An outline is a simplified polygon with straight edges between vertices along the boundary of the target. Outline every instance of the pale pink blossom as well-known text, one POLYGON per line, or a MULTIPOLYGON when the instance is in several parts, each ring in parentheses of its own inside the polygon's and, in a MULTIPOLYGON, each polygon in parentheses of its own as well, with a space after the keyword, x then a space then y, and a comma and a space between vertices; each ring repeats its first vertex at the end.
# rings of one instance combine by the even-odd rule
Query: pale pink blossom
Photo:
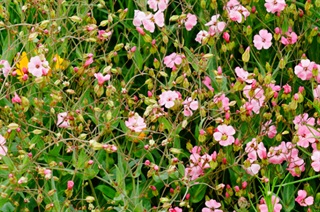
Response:
POLYGON ((195 40, 199 43, 202 44, 204 38, 208 38, 209 34, 207 31, 203 30, 201 30, 197 35, 195 40))
POLYGON ((286 4, 285 0, 265 0, 266 3, 264 5, 266 8, 267 12, 276 13, 276 12, 280 12, 284 10, 286 6, 286 4))
POLYGON ((310 80, 312 77, 313 76, 312 71, 315 65, 315 63, 310 61, 309 59, 302 59, 300 63, 296 66, 295 65, 294 71, 295 73, 300 79, 305 80, 310 80))
POLYGON ((320 170, 320 151, 316 150, 315 149, 312 153, 311 160, 312 158, 312 162, 311 165, 315 172, 319 172, 320 170))
POLYGON ((1 73, 6 77, 8 77, 9 73, 10 73, 11 67, 7 60, 0 60, 0 75, 1 73))
POLYGON ((165 63, 166 67, 171 68, 176 67, 176 65, 180 65, 182 62, 182 56, 178 54, 174 53, 171 53, 171 54, 165 57, 164 60, 164 65, 165 63))
POLYGON ((254 36, 254 40, 253 41, 254 45, 258 50, 265 49, 269 49, 272 45, 272 34, 267 31, 268 30, 263 29, 259 31, 259 34, 254 36))
POLYGON ((210 200, 205 202, 206 208, 204 208, 203 207, 202 212, 223 212, 223 210, 218 209, 221 207, 221 203, 217 202, 216 200, 210 199, 210 200))
POLYGON ((44 172, 44 176, 46 180, 47 180, 51 179, 52 175, 52 171, 49 169, 45 169, 44 172))
POLYGON ((310 116, 306 113, 303 114, 302 114, 295 116, 295 117, 293 121, 293 122, 295 125, 295 129, 297 129, 301 126, 305 125, 314 126, 315 124, 315 119, 312 117, 308 117, 310 116))
POLYGON ((209 26, 209 34, 210 36, 214 36, 215 34, 222 33, 226 26, 226 23, 222 21, 218 21, 218 20, 220 16, 220 14, 217 14, 212 16, 210 21, 209 22, 205 24, 205 26, 209 26))
POLYGON ((289 163, 287 169, 291 174, 293 176, 300 177, 301 173, 305 171, 305 163, 303 159, 298 157, 299 156, 294 156, 296 157, 290 158, 288 160, 289 163))
POLYGON ((299 190, 298 193, 298 195, 295 200, 299 205, 300 203, 300 206, 308 206, 313 205, 314 201, 314 198, 312 196, 308 196, 307 198, 307 192, 304 190, 299 190))
POLYGON ((216 103, 221 111, 225 111, 223 112, 229 111, 230 107, 229 106, 229 98, 225 96, 224 92, 223 94, 219 94, 215 95, 213 99, 214 103, 216 103))
POLYGON ((148 2, 147 2, 150 8, 153 9, 154 12, 158 11, 156 10, 163 11, 168 7, 169 0, 148 0, 148 2))
POLYGON ((195 15, 188 13, 187 16, 185 23, 186 30, 189 31, 197 24, 197 17, 195 15))
POLYGON ((241 5, 239 1, 235 0, 229 0, 224 8, 228 13, 229 18, 233 21, 238 21, 236 22, 241 23, 244 16, 244 21, 250 14, 250 12, 242 5, 241 5))
MULTIPOLYGON (((272 197, 273 212, 280 212, 282 208, 282 205, 278 202, 280 202, 280 199, 274 195, 272 197)), ((260 201, 260 203, 259 208, 260 212, 268 212, 268 207, 264 198, 263 197, 260 201)))
POLYGON ((196 100, 194 100, 190 97, 189 97, 182 103, 184 106, 184 115, 188 117, 188 116, 192 116, 193 112, 191 111, 194 111, 198 109, 198 101, 196 100))
POLYGON ((249 79, 251 75, 251 74, 248 73, 250 72, 245 71, 243 68, 237 67, 235 68, 235 72, 237 76, 240 81, 240 82, 244 82, 251 83, 253 82, 253 79, 249 79))
POLYGON ((42 59, 38 56, 36 56, 31 58, 29 63, 28 64, 28 70, 33 76, 38 77, 44 76, 47 75, 50 69, 48 61, 44 60, 40 60, 42 59))
POLYGON ((170 90, 168 91, 164 91, 161 95, 160 93, 159 99, 159 103, 161 106, 165 106, 166 108, 170 108, 174 106, 175 102, 179 97, 179 96, 178 92, 174 91, 170 91, 170 90))
POLYGON ((298 128, 297 133, 299 140, 297 143, 297 145, 305 148, 309 147, 310 142, 311 143, 314 143, 316 140, 316 136, 317 138, 320 134, 317 130, 310 126, 304 125, 303 125, 298 128))
POLYGON ((252 176, 256 175, 256 173, 257 175, 260 169, 261 168, 259 164, 251 164, 249 167, 245 168, 245 169, 247 173, 248 174, 252 176))
POLYGON ((97 38, 101 41, 104 41, 109 40, 112 34, 112 31, 98 30, 98 34, 97 38))
POLYGON ((163 12, 159 10, 159 11, 154 14, 150 13, 147 14, 141 11, 137 10, 135 10, 134 18, 133 21, 133 25, 137 27, 139 27, 142 25, 143 25, 145 29, 152 33, 154 32, 155 28, 155 24, 160 27, 163 27, 164 25, 164 16, 163 12))
POLYGON ((296 33, 292 31, 292 30, 291 26, 288 31, 288 32, 285 33, 285 36, 282 36, 281 39, 281 43, 285 45, 291 45, 297 42, 298 37, 296 33))
POLYGON ((235 129, 231 126, 230 126, 223 124, 224 125, 219 125, 217 128, 217 132, 214 133, 213 136, 216 141, 218 141, 221 146, 227 146, 232 144, 233 142, 234 144, 235 139, 233 135, 235 134, 235 129))
POLYGON ((263 143, 263 142, 258 143, 256 139, 254 137, 251 141, 246 144, 245 152, 248 153, 248 158, 251 163, 257 160, 259 156, 260 159, 266 159, 267 157, 267 151, 263 143))
POLYGON ((313 91, 314 99, 318 99, 319 101, 320 97, 320 86, 319 83, 315 89, 313 89, 313 91))
POLYGON ((0 158, 1 160, 1 155, 4 156, 7 154, 8 149, 6 145, 5 146, 6 140, 0 133, 0 158))
POLYGON ((104 84, 105 81, 109 81, 111 76, 109 75, 111 74, 107 74, 104 76, 100 73, 95 73, 94 75, 95 77, 98 81, 98 83, 100 86, 104 84))
POLYGON ((57 116, 57 123, 56 125, 61 128, 69 128, 70 126, 68 115, 68 112, 61 112, 63 113, 59 113, 57 116))
POLYGON ((133 116, 129 117, 127 121, 125 121, 125 124, 131 131, 136 132, 142 132, 146 127, 146 123, 145 123, 143 118, 137 113, 136 112, 133 116))

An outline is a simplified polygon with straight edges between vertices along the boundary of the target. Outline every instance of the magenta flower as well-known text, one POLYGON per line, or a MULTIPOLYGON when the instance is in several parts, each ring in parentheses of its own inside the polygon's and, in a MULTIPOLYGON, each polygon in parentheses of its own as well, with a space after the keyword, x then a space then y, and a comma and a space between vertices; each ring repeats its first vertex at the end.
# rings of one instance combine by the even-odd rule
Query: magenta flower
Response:
POLYGON ((9 74, 11 69, 10 65, 7 60, 0 60, 0 75, 2 71, 2 74, 6 77, 8 77, 9 74))
POLYGON ((16 103, 20 104, 21 103, 21 99, 17 93, 15 91, 15 96, 12 98, 12 102, 13 104, 16 103))
POLYGON ((74 185, 74 182, 72 181, 68 181, 67 184, 67 190, 72 190, 74 185))
POLYGON ((211 84, 211 80, 210 77, 206 76, 205 76, 203 81, 202 82, 205 86, 206 84, 206 86, 210 91, 214 91, 214 89, 211 84))
POLYGON ((223 146, 227 146, 232 144, 233 142, 234 144, 235 138, 233 136, 235 133, 235 131, 233 127, 232 126, 228 126, 224 124, 223 125, 219 125, 217 128, 218 131, 213 134, 214 139, 219 142, 220 145, 223 146))
POLYGON ((148 2, 147 2, 150 8, 153 9, 154 13, 155 12, 159 9, 159 11, 164 11, 168 6, 169 0, 148 0, 148 2))
POLYGON ((136 132, 142 132, 146 127, 146 125, 143 118, 137 113, 134 114, 134 115, 128 118, 128 121, 125 121, 125 124, 131 131, 136 132))
POLYGON ((6 140, 1 134, 0 136, 0 158, 1 160, 1 155, 4 156, 7 154, 8 148, 5 146, 6 140))
POLYGON ((47 75, 50 69, 48 62, 44 59, 45 60, 40 60, 42 59, 38 56, 36 56, 31 58, 29 63, 28 66, 28 70, 33 76, 38 77, 44 76, 47 75))
POLYGON ((197 17, 195 15, 188 13, 187 16, 187 18, 185 22, 185 26, 187 31, 190 31, 197 23, 197 17))
POLYGON ((164 58, 164 65, 165 63, 166 67, 171 68, 176 67, 176 65, 180 65, 182 62, 182 58, 179 54, 173 53, 169 55, 164 58))
POLYGON ((314 198, 312 196, 308 196, 307 198, 307 192, 304 190, 299 190, 298 193, 298 195, 296 199, 295 200, 296 202, 302 206, 308 206, 313 205, 314 201, 314 198))
POLYGON ((221 203, 220 203, 215 200, 211 199, 211 200, 205 202, 205 204, 207 207, 202 209, 202 212, 223 212, 223 210, 217 209, 221 207, 221 203))
POLYGON ((69 119, 68 116, 68 112, 62 112, 64 113, 59 113, 57 116, 57 123, 56 125, 61 128, 66 128, 70 127, 69 119))
POLYGON ((259 35, 255 35, 254 38, 253 42, 255 47, 259 50, 263 49, 261 48, 268 49, 270 48, 272 44, 271 39, 272 41, 272 34, 267 31, 268 30, 263 29, 259 31, 259 35))
POLYGON ((109 75, 111 74, 108 74, 104 76, 100 73, 95 73, 94 75, 95 77, 98 81, 98 83, 100 86, 104 84, 105 81, 109 81, 111 76, 109 75))
POLYGON ((285 9, 286 5, 285 0, 265 0, 266 3, 264 5, 266 8, 267 12, 270 12, 274 14, 274 13, 283 11, 285 9))
POLYGON ((181 208, 177 207, 173 208, 171 208, 170 207, 169 212, 183 212, 183 210, 181 208))
POLYGON ((294 71, 297 76, 301 79, 304 80, 310 80, 312 77, 312 71, 315 65, 315 63, 310 61, 309 59, 302 59, 300 63, 296 66, 295 65, 294 71))
POLYGON ((160 93, 159 99, 160 97, 159 102, 159 104, 162 106, 164 106, 169 109, 169 108, 173 107, 175 103, 174 101, 178 99, 179 97, 179 96, 178 92, 174 91, 170 91, 170 90, 168 91, 164 91, 161 95, 160 93))

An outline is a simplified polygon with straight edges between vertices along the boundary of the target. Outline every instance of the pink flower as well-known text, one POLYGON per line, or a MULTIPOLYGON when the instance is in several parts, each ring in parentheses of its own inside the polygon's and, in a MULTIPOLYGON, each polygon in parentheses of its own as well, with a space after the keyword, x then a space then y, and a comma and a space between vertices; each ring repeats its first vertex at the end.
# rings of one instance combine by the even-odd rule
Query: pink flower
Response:
POLYGON ((238 67, 236 67, 235 70, 237 76, 240 81, 240 82, 244 82, 251 83, 253 82, 253 79, 249 79, 250 74, 242 68, 238 67))
POLYGON ((185 22, 185 26, 187 31, 190 31, 197 23, 197 17, 195 15, 188 13, 187 16, 187 18, 185 22))
POLYGON ((267 157, 267 151, 262 141, 261 143, 260 141, 259 145, 254 137, 249 143, 247 143, 245 150, 248 153, 248 157, 251 163, 257 160, 259 156, 260 159, 266 159, 267 157))
POLYGON ((74 185, 74 182, 72 181, 68 181, 67 184, 67 190, 72 190, 74 185))
POLYGON ((7 154, 8 148, 5 146, 6 140, 1 134, 0 136, 0 158, 1 160, 1 155, 4 156, 7 154))
POLYGON ((44 176, 46 180, 47 180, 51 179, 52 175, 52 171, 49 169, 45 169, 44 172, 44 176))
POLYGON ((300 177, 301 173, 305 171, 305 165, 304 160, 300 158, 297 156, 291 158, 289 158, 288 161, 289 162, 287 170, 291 173, 291 175, 295 177, 295 176, 300 177))
POLYGON ((318 83, 317 87, 313 90, 314 99, 320 99, 320 86, 318 83))
POLYGON ((311 165, 315 172, 319 172, 320 170, 320 151, 316 150, 315 149, 312 153, 311 160, 312 158, 312 162, 311 165))
POLYGON ((105 30, 98 30, 98 34, 97 38, 101 41, 109 40, 112 34, 112 32, 110 31, 106 32, 105 30))
POLYGON ((228 126, 224 124, 223 125, 219 125, 217 128, 218 131, 213 134, 215 140, 218 141, 221 146, 227 146, 233 144, 235 140, 233 136, 235 133, 235 131, 233 127, 232 126, 228 126))
POLYGON ((177 207, 173 208, 171 208, 170 207, 169 212, 183 212, 183 210, 181 208, 177 207))
POLYGON ((205 204, 207 207, 202 209, 202 212, 223 212, 223 210, 217 209, 221 207, 221 204, 215 200, 211 199, 211 200, 205 202, 205 204))
POLYGON ((239 1, 235 0, 229 0, 229 1, 224 9, 226 9, 228 13, 229 18, 233 21, 238 21, 236 22, 241 23, 242 21, 243 15, 245 20, 250 14, 250 12, 242 5, 241 5, 239 1))
POLYGON ((10 65, 7 60, 0 60, 0 75, 2 71, 2 74, 6 77, 8 77, 9 74, 11 69, 10 65))
POLYGON ((265 0, 266 3, 264 5, 266 8, 267 12, 270 12, 274 14, 274 13, 283 11, 285 9, 286 5, 285 0, 265 0))
POLYGON ((68 112, 62 112, 64 113, 59 113, 57 116, 58 121, 57 122, 57 126, 61 128, 66 128, 70 127, 70 125, 68 117, 68 112))
POLYGON ((298 195, 296 199, 295 200, 296 202, 300 204, 300 206, 308 206, 313 205, 314 201, 314 198, 311 196, 307 197, 307 192, 304 190, 299 190, 298 193, 298 195))
POLYGON ((312 78, 312 71, 314 67, 315 63, 310 61, 309 59, 302 59, 300 63, 296 66, 295 65, 294 71, 297 76, 301 79, 304 80, 308 80, 312 78))
POLYGON ((209 33, 207 31, 203 30, 201 30, 197 35, 195 40, 199 43, 202 44, 203 39, 208 37, 209 35, 209 33))
POLYGON ((15 96, 12 98, 12 102, 13 104, 16 103, 20 104, 21 103, 21 99, 17 93, 15 91, 15 96))
POLYGON ((87 60, 85 62, 84 67, 87 67, 94 62, 93 58, 93 54, 91 53, 90 53, 89 52, 87 60))
MULTIPOLYGON (((274 195, 272 197, 273 212, 280 212, 282 208, 282 205, 278 202, 280 202, 280 199, 274 195)), ((259 208, 260 212, 268 212, 268 208, 265 200, 264 198, 260 200, 260 203, 259 208)))
POLYGON ((160 97, 159 102, 159 104, 162 106, 164 106, 169 109, 169 108, 173 107, 175 103, 174 101, 178 99, 179 97, 179 96, 178 92, 174 91, 170 91, 170 90, 168 91, 164 91, 161 95, 160 93, 159 99, 160 97))
POLYGON ((218 20, 220 16, 219 14, 212 16, 210 21, 204 25, 206 26, 210 26, 209 29, 209 34, 210 36, 214 36, 215 34, 222 33, 226 26, 226 23, 222 21, 218 21, 218 20))
POLYGON ((224 32, 223 34, 223 38, 228 44, 230 41, 230 34, 228 32, 224 32))
POLYGON ((159 26, 159 27, 163 27, 164 25, 164 16, 163 12, 159 10, 159 11, 154 14, 149 13, 147 14, 144 13, 144 12, 137 10, 135 10, 135 13, 133 21, 133 25, 137 27, 139 27, 142 25, 143 25, 145 29, 152 33, 154 32, 155 28, 155 24, 159 26))
POLYGON ((188 116, 192 116, 193 112, 191 111, 194 111, 198 109, 198 101, 196 100, 194 100, 190 97, 189 97, 182 103, 184 106, 184 115, 188 117, 188 116))
POLYGON ((203 81, 202 82, 205 86, 206 84, 206 86, 210 91, 214 91, 214 89, 211 84, 211 80, 210 77, 206 76, 205 76, 203 81))
POLYGON ((291 45, 297 42, 298 37, 296 33, 292 31, 291 26, 288 31, 288 32, 285 33, 286 36, 282 36, 281 39, 281 43, 285 45, 291 45))
POLYGON ((272 44, 271 39, 272 41, 272 34, 267 31, 268 30, 263 29, 259 31, 259 35, 255 35, 254 38, 253 42, 255 47, 259 50, 263 49, 261 48, 268 49, 270 48, 272 44))
POLYGON ((164 65, 165 63, 166 67, 171 68, 176 67, 176 65, 180 65, 182 62, 182 58, 179 54, 173 53, 169 55, 164 58, 164 65))
POLYGON ((131 131, 136 132, 142 132, 146 127, 146 125, 143 118, 137 113, 134 114, 134 115, 128 118, 128 121, 125 121, 125 124, 131 131))
POLYGON ((98 81, 98 83, 100 86, 104 84, 104 82, 110 80, 110 76, 111 78, 110 74, 108 74, 104 76, 100 73, 95 73, 94 75, 95 77, 98 81))
POLYGON ((28 64, 28 70, 33 76, 38 77, 44 76, 47 75, 50 69, 48 62, 49 61, 44 60, 40 60, 42 59, 38 56, 36 56, 31 58, 29 63, 28 64))
POLYGON ((245 168, 246 172, 252 176, 256 175, 256 173, 257 175, 260 169, 261 168, 259 164, 251 164, 251 166, 247 168, 245 168))
POLYGON ((148 2, 147 2, 150 8, 154 10, 155 13, 159 8, 159 11, 164 11, 168 6, 168 4, 169 0, 148 0, 148 2))
POLYGON ((291 91, 291 86, 288 84, 287 84, 283 86, 284 92, 284 94, 289 94, 291 91))
POLYGON ((315 124, 315 119, 312 117, 309 118, 309 115, 307 113, 303 113, 305 114, 301 114, 296 116, 295 117, 293 121, 294 125, 295 123, 295 129, 297 129, 301 126, 306 125, 314 126, 315 124))

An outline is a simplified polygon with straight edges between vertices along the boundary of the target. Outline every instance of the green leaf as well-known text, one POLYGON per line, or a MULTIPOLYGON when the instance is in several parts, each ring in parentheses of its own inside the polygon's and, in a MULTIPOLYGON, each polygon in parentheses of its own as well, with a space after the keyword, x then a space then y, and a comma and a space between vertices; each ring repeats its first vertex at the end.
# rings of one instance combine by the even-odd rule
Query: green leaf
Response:
POLYGON ((190 194, 191 198, 190 199, 192 203, 197 203, 201 201, 204 197, 206 192, 206 187, 207 189, 206 185, 201 184, 199 185, 194 185, 190 190, 190 194))
MULTIPOLYGON (((294 185, 286 185, 288 186, 284 186, 282 194, 283 210, 287 212, 292 211, 295 205, 295 198, 293 194, 295 193, 295 189, 294 185)), ((292 182, 294 179, 291 175, 287 178, 286 182, 292 182)))
POLYGON ((108 197, 109 199, 113 199, 115 197, 116 191, 111 187, 107 185, 100 185, 95 188, 96 189, 100 191, 104 194, 104 196, 108 197))

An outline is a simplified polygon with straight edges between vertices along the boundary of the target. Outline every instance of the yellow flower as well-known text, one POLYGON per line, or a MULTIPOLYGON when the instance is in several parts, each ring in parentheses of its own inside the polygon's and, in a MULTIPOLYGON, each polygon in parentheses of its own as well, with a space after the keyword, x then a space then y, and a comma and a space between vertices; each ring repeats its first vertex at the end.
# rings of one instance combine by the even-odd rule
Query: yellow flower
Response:
POLYGON ((19 80, 22 80, 22 78, 24 74, 24 70, 27 70, 28 68, 29 58, 28 60, 27 54, 26 52, 22 52, 21 56, 20 57, 19 61, 16 65, 17 68, 16 71, 19 80))
POLYGON ((66 61, 57 54, 55 54, 53 58, 54 58, 55 62, 54 61, 55 65, 54 66, 55 70, 64 70, 66 69, 66 65, 65 63, 66 61))

